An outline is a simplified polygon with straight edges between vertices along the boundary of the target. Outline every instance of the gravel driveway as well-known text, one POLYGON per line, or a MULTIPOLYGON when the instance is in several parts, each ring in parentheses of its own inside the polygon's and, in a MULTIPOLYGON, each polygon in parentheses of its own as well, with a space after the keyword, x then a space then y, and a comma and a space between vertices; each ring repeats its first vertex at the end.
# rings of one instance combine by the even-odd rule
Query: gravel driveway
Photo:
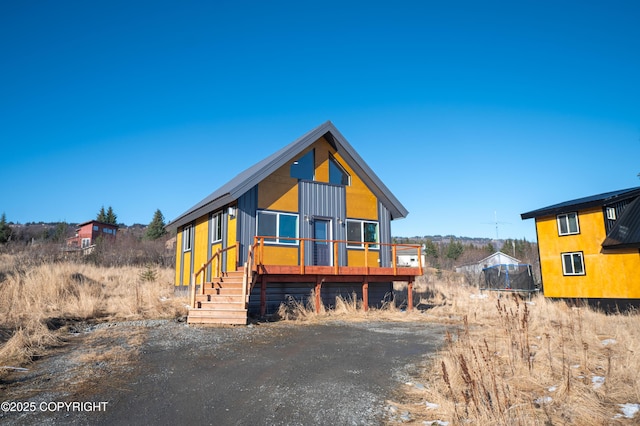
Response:
MULTIPOLYGON (((123 337, 135 332, 144 338, 136 350, 137 356, 120 366, 89 365, 82 375, 93 385, 74 388, 68 384, 78 382, 78 374, 70 374, 69 354, 82 349, 82 337, 65 351, 39 361, 27 376, 2 388, 7 396, 2 400, 34 401, 37 411, 25 413, 0 413, 0 423, 19 424, 178 424, 245 425, 368 425, 401 421, 389 406, 388 400, 398 397, 398 388, 416 373, 417 367, 436 351, 443 341, 443 326, 421 322, 392 322, 380 321, 358 322, 333 321, 314 324, 283 322, 240 327, 195 328, 169 321, 110 324, 109 334, 123 337), (107 401, 104 411, 85 412, 63 408, 42 412, 40 403, 50 401, 107 401), (26 394, 24 387, 36 388, 26 394)), ((114 338, 110 345, 127 345, 114 338)))

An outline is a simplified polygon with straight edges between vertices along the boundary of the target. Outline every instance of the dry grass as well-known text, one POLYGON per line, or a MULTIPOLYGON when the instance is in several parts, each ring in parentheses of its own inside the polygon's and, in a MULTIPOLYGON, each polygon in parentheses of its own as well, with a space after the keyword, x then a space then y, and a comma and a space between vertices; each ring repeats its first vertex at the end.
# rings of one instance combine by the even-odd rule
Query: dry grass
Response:
MULTIPOLYGON (((186 314, 185 300, 173 296, 173 271, 167 268, 101 267, 71 262, 51 263, 29 263, 28 258, 3 254, 0 259, 0 366, 19 366, 29 362, 34 356, 42 354, 57 342, 60 334, 57 330, 70 321, 123 320, 154 318, 173 318, 186 314)), ((0 375, 7 371, 0 368, 0 375)))
POLYGON ((413 391, 412 403, 420 402, 419 409, 414 405, 411 410, 415 420, 423 421, 437 419, 455 424, 498 425, 544 425, 567 424, 594 425, 633 424, 638 420, 621 417, 620 404, 638 404, 640 400, 640 378, 637 373, 640 369, 640 332, 637 313, 607 315, 587 307, 571 308, 562 302, 552 301, 539 296, 527 301, 513 296, 490 293, 481 294, 474 288, 443 283, 427 284, 428 293, 438 296, 424 316, 425 320, 459 324, 446 334, 446 344, 438 356, 425 370, 422 379, 426 386, 418 395, 413 391))

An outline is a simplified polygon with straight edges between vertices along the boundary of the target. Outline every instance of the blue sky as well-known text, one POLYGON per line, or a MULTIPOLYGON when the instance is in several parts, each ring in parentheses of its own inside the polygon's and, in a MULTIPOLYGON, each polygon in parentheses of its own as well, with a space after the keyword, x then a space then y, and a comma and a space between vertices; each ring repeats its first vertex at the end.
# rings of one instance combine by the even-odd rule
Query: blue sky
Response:
POLYGON ((392 223, 392 233, 397 236, 448 234, 476 237, 495 237, 497 216, 500 237, 536 239, 533 220, 521 221, 520 213, 576 198, 640 185, 640 24, 640 3, 633 1, 430 2, 343 2, 149 1, 129 2, 44 1, 0 3, 0 179, 2 186, 0 209, 11 222, 52 221, 80 222, 95 218, 101 206, 112 206, 121 223, 149 223, 158 207, 169 222, 244 169, 330 119, 409 211, 408 218, 392 223))

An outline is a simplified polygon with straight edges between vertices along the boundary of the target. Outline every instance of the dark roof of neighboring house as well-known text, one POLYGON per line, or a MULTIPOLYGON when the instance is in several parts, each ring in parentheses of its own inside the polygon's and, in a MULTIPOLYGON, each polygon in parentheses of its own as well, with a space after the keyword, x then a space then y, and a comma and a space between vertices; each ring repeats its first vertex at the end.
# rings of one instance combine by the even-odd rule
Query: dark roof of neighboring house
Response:
POLYGON ((188 223, 203 215, 216 210, 236 200, 245 193, 316 141, 323 137, 337 150, 349 165, 390 212, 392 219, 407 217, 408 212, 358 154, 331 122, 327 121, 278 151, 242 172, 201 201, 179 216, 165 227, 170 228, 178 227, 188 223))
POLYGON ((98 224, 110 227, 118 228, 118 225, 111 224, 95 220, 91 220, 79 224, 78 223, 77 228, 79 228, 89 224, 98 224))
POLYGON ((573 200, 553 205, 521 214, 521 219, 526 219, 571 212, 588 208, 606 205, 618 201, 640 195, 640 186, 632 188, 600 194, 573 200))
POLYGON ((614 227, 611 230, 602 244, 602 247, 606 249, 639 248, 640 244, 640 196, 628 205, 614 227))

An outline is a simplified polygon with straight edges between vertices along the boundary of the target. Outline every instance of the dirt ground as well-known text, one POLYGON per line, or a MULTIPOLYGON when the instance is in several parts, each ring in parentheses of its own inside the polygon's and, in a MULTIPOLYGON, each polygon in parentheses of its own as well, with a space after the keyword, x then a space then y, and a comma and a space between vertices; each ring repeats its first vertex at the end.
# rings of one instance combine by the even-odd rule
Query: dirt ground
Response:
POLYGON ((418 371, 443 342, 444 326, 419 322, 388 322, 373 320, 366 322, 335 321, 310 324, 285 322, 256 324, 240 327, 190 327, 174 321, 142 321, 70 327, 67 342, 51 354, 37 361, 25 372, 15 372, 0 382, 0 402, 9 402, 0 413, 0 423, 21 425, 42 424, 189 424, 234 425, 366 425, 404 422, 411 419, 411 413, 401 410, 394 404, 403 400, 401 389, 408 382, 415 384, 418 371))

